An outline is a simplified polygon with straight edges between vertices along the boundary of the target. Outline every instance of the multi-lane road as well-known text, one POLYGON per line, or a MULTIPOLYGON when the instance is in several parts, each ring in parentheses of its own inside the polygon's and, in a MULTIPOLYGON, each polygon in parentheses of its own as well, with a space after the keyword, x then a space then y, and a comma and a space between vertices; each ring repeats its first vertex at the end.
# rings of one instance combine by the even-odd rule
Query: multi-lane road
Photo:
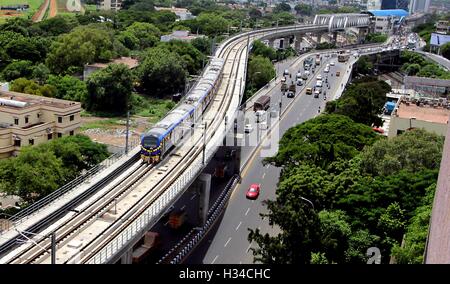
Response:
MULTIPOLYGON (((263 140, 261 145, 265 145, 267 141, 273 141, 269 147, 274 148, 269 151, 260 145, 252 155, 252 151, 255 146, 242 147, 242 159, 250 158, 241 175, 242 180, 233 193, 222 218, 210 235, 206 237, 202 244, 186 262, 191 263, 217 264, 222 263, 232 264, 243 263, 253 263, 253 256, 250 248, 255 244, 250 244, 247 239, 249 227, 253 229, 259 228, 263 233, 276 234, 278 230, 270 226, 267 221, 261 218, 260 213, 266 213, 267 209, 261 201, 268 199, 274 199, 279 177, 280 169, 269 165, 263 166, 264 152, 275 154, 278 141, 274 141, 271 137, 281 138, 286 130, 319 114, 319 106, 322 111, 326 102, 322 93, 318 99, 311 95, 306 95, 304 90, 308 87, 313 87, 316 82, 317 75, 321 74, 323 78, 328 77, 330 89, 325 86, 328 101, 336 93, 342 90, 343 76, 349 69, 349 63, 338 63, 336 57, 324 58, 320 68, 316 68, 316 73, 310 76, 306 84, 298 89, 295 98, 288 98, 282 95, 279 84, 268 93, 271 97, 271 108, 279 111, 279 100, 282 99, 282 115, 275 125, 270 136, 263 140), (246 189, 253 183, 261 183, 261 193, 258 199, 253 202, 245 198, 246 189), (335 61, 335 66, 331 66, 329 74, 323 72, 325 65, 331 61, 335 61), (340 71, 341 77, 336 77, 336 71, 340 71)), ((292 79, 295 79, 295 74, 299 71, 304 72, 301 59, 288 69, 292 75, 292 79)), ((249 110, 249 116, 253 116, 253 111, 249 110)), ((258 128, 254 124, 255 132, 258 128)), ((280 73, 285 70, 280 68, 280 73)), ((287 78, 289 83, 291 78, 287 78)), ((244 134, 248 136, 252 134, 244 134)))

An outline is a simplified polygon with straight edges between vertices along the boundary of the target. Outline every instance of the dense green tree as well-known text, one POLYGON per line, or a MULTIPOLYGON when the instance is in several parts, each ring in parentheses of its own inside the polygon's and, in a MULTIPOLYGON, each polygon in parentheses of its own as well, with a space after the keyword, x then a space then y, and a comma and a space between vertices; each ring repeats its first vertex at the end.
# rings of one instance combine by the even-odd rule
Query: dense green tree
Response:
POLYGON ((348 248, 348 240, 351 235, 351 228, 347 221, 348 217, 345 212, 339 210, 331 211, 324 210, 319 213, 320 227, 321 251, 325 252, 326 257, 329 261, 337 263, 343 263, 345 260, 345 252, 348 248))
POLYGON ((200 37, 192 40, 191 43, 193 46, 205 55, 211 55, 212 39, 208 37, 200 37))
POLYGON ((260 41, 258 40, 253 42, 251 51, 254 56, 262 56, 267 58, 271 60, 275 60, 277 57, 277 55, 275 49, 272 48, 267 46, 263 43, 260 41))
POLYGON ((389 37, 385 34, 377 33, 370 33, 366 35, 365 40, 366 43, 381 43, 385 42, 388 38, 389 37))
POLYGON ((301 15, 305 15, 310 16, 312 13, 312 7, 313 6, 302 3, 298 3, 294 8, 297 14, 301 15))
POLYGON ((275 77, 275 70, 270 60, 261 56, 252 56, 248 64, 247 79, 251 87, 258 89, 262 87, 275 77))
POLYGON ((273 13, 288 12, 292 11, 291 10, 291 6, 287 3, 283 2, 278 4, 277 4, 273 10, 273 13))
POLYGON ((286 200, 285 202, 267 200, 267 205, 270 213, 264 216, 269 218, 269 224, 279 226, 282 232, 275 236, 271 236, 267 234, 262 234, 258 229, 250 231, 248 239, 250 242, 255 241, 258 246, 256 249, 252 249, 255 262, 260 262, 264 264, 306 264, 311 262, 311 253, 317 251, 319 235, 319 221, 317 215, 311 207, 311 206, 298 198, 286 200))
POLYGON ((364 172, 368 173, 375 176, 380 176, 392 174, 402 170, 407 170, 412 172, 416 172, 423 169, 438 169, 439 167, 443 145, 443 138, 435 134, 419 129, 405 132, 401 135, 388 140, 380 140, 370 147, 364 150, 361 155, 362 159, 361 166, 364 172))
POLYGON ((51 97, 55 97, 57 93, 57 91, 55 87, 51 85, 45 84, 41 86, 37 82, 33 80, 29 80, 25 78, 19 78, 15 80, 11 83, 11 84, 10 90, 12 91, 30 94, 41 96, 51 97))
POLYGON ((379 247, 380 237, 372 234, 367 230, 358 230, 350 236, 348 241, 349 247, 345 253, 346 262, 349 263, 361 263, 359 264, 367 263, 368 257, 366 254, 368 248, 373 247, 379 247))
POLYGON ((121 32, 118 37, 119 41, 123 44, 128 48, 133 49, 137 48, 142 50, 143 49, 154 46, 159 42, 159 38, 161 33, 159 29, 155 25, 148 23, 135 22, 131 26, 127 27, 125 31, 121 32))
POLYGON ((50 75, 46 83, 50 85, 55 86, 57 91, 56 97, 62 99, 83 102, 86 100, 87 92, 86 83, 72 76, 68 75, 63 76, 59 75, 50 75))
POLYGON ((46 64, 54 73, 64 73, 72 66, 81 68, 84 64, 98 61, 105 62, 109 60, 115 56, 113 45, 113 41, 110 35, 106 30, 89 27, 77 27, 69 33, 63 35, 56 41, 52 45, 46 60, 46 64))
POLYGON ((389 241, 393 242, 401 240, 406 224, 405 210, 403 210, 398 202, 392 202, 381 215, 378 221, 378 229, 383 232, 384 232, 385 236, 385 241, 389 241))
POLYGON ((253 19, 258 19, 262 17, 262 12, 258 9, 254 8, 251 8, 248 13, 250 18, 253 19))
POLYGON ((339 99, 334 101, 328 102, 326 106, 326 112, 345 115, 357 122, 369 125, 373 125, 381 126, 382 122, 379 116, 384 106, 386 99, 386 93, 391 92, 391 87, 386 82, 382 81, 373 80, 370 78, 363 78, 367 81, 359 81, 357 80, 350 84, 339 99))
POLYGON ((201 70, 203 63, 206 59, 204 55, 197 49, 191 44, 181 41, 173 40, 169 42, 162 42, 157 46, 160 48, 169 50, 170 52, 174 52, 178 54, 181 58, 183 60, 183 64, 187 70, 189 74, 197 74, 199 70, 201 70))
POLYGON ((132 73, 125 64, 111 64, 106 68, 95 72, 89 76, 86 85, 88 94, 86 98, 85 105, 88 110, 95 111, 103 111, 113 113, 123 113, 127 110, 130 97, 133 90, 133 80, 132 73))
POLYGON ((23 60, 28 60, 33 62, 42 61, 45 59, 48 49, 49 44, 50 46, 51 41, 47 39, 39 37, 25 37, 21 36, 12 40, 5 46, 5 50, 10 58, 14 59, 23 60))
POLYGON ((11 17, 10 19, 6 20, 6 22, 2 24, 0 24, 0 31, 10 31, 21 34, 21 35, 25 36, 29 36, 29 28, 32 24, 32 20, 20 17, 11 17))
POLYGON ((373 70, 373 65, 368 56, 363 55, 363 56, 360 57, 356 63, 354 71, 361 74, 371 74, 373 70))
POLYGON ((137 76, 141 82, 141 86, 149 95, 160 98, 169 96, 183 90, 186 80, 187 73, 182 63, 182 59, 175 53, 162 48, 157 47, 148 50, 145 55, 143 60, 136 72, 137 76))
POLYGON ((27 78, 31 77, 33 70, 33 64, 31 61, 25 60, 21 60, 17 61, 14 61, 7 65, 3 70, 1 74, 1 77, 6 81, 11 81, 21 77, 27 77, 27 78))
POLYGON ((296 19, 294 15, 288 12, 280 12, 282 13, 277 13, 272 15, 272 20, 274 21, 278 21, 278 23, 280 26, 287 25, 291 25, 296 23, 296 19))
POLYGON ((216 36, 223 33, 227 32, 228 28, 230 25, 229 21, 222 17, 222 16, 212 13, 202 13, 195 19, 198 24, 200 34, 201 33, 203 33, 209 36, 216 36))
POLYGON ((57 36, 62 34, 69 33, 71 30, 79 25, 77 18, 70 15, 58 15, 52 18, 48 18, 40 22, 36 23, 30 28, 33 34, 36 34, 44 36, 57 36))
POLYGON ((377 136, 370 127, 358 123, 354 123, 350 118, 340 115, 322 115, 291 128, 284 134, 279 144, 279 150, 276 156, 265 159, 277 166, 283 166, 296 165, 300 163, 309 163, 321 166, 325 166, 338 159, 349 159, 353 157, 367 145, 371 144, 376 140, 377 136))
POLYGON ((50 71, 46 65, 41 63, 33 68, 33 71, 31 77, 37 81, 38 83, 42 85, 48 78, 50 74, 50 71))
POLYGON ((311 264, 329 264, 329 262, 327 258, 326 257, 325 253, 317 252, 319 253, 312 253, 311 256, 311 264))

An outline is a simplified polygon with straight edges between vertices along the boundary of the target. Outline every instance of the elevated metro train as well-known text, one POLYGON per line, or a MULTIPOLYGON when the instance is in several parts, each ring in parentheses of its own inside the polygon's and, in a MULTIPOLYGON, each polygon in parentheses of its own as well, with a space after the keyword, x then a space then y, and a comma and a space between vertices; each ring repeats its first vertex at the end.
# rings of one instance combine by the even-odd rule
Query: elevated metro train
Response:
POLYGON ((172 148, 177 147, 184 136, 186 130, 193 128, 195 124, 199 119, 214 97, 220 84, 220 75, 224 65, 224 60, 220 58, 213 58, 199 81, 190 93, 186 95, 184 101, 166 115, 163 119, 141 136, 141 160, 149 164, 155 164, 159 162, 169 153, 172 148))

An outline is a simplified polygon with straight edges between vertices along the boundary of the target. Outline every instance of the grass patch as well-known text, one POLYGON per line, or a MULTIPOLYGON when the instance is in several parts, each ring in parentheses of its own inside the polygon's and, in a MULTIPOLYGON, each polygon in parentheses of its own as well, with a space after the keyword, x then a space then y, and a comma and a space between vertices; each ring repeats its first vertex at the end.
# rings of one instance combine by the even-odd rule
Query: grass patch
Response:
POLYGON ((82 131, 90 129, 97 129, 95 128, 101 129, 105 129, 113 127, 113 126, 124 125, 126 124, 126 118, 118 117, 114 117, 116 118, 112 118, 101 120, 86 123, 81 126, 80 129, 82 131))
POLYGON ((85 4, 84 7, 86 11, 97 11, 97 5, 87 4, 85 4))
POLYGON ((138 116, 149 117, 149 122, 154 123, 158 122, 162 118, 163 118, 165 114, 175 106, 175 102, 170 99, 159 99, 151 98, 145 95, 133 94, 132 96, 133 114, 138 116))

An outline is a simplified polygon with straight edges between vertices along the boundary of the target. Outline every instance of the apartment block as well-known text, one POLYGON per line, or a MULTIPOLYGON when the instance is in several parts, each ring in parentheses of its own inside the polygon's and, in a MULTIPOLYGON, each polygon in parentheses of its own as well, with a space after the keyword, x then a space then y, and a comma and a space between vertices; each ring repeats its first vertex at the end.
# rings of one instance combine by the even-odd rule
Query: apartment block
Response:
POLYGON ((0 90, 0 158, 5 158, 17 155, 22 146, 35 145, 57 138, 78 133, 81 122, 81 104, 77 102, 32 95, 0 90))

